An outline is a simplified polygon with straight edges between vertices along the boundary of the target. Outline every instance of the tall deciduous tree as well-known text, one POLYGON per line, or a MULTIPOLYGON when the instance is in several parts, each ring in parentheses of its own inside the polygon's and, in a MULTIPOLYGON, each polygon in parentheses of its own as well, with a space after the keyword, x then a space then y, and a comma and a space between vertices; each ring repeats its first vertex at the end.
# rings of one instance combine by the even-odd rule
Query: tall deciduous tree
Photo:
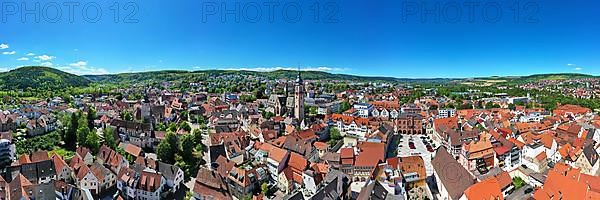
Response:
POLYGON ((175 162, 175 156, 178 152, 178 140, 176 136, 173 132, 168 132, 165 137, 165 139, 160 142, 157 148, 157 155, 160 160, 166 163, 170 164, 174 164, 175 162))
POLYGON ((104 131, 103 135, 104 139, 104 144, 113 149, 116 149, 117 147, 117 142, 115 138, 114 137, 114 133, 115 129, 113 128, 108 127, 103 130, 104 131))
POLYGON ((95 109, 90 107, 88 112, 86 116, 87 118, 87 124, 89 129, 92 130, 94 129, 94 121, 96 117, 96 113, 95 109))
POLYGON ((89 148, 94 154, 97 152, 98 152, 100 146, 100 142, 98 134, 94 132, 87 134, 85 146, 89 148))
POLYGON ((194 160, 193 153, 195 145, 194 139, 192 135, 188 134, 186 135, 184 135, 181 140, 181 149, 180 154, 185 161, 190 161, 194 160))
POLYGON ((65 146, 70 149, 73 150, 76 148, 77 144, 77 139, 78 119, 79 118, 77 114, 77 113, 72 113, 70 117, 70 122, 68 125, 68 127, 64 137, 65 146))
POLYGON ((80 126, 77 130, 77 143, 80 145, 85 146, 87 142, 87 138, 90 133, 89 128, 88 128, 84 126, 80 126))

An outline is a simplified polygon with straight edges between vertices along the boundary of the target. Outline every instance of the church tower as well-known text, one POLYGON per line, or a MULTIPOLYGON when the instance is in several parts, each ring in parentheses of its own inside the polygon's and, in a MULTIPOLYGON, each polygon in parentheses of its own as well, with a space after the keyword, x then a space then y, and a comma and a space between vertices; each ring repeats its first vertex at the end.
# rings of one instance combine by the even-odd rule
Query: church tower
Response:
POLYGON ((295 87, 295 100, 294 104, 295 108, 294 110, 295 118, 297 118, 299 123, 301 123, 304 119, 304 93, 305 93, 304 89, 304 85, 303 81, 301 77, 300 71, 298 71, 297 80, 296 78, 295 87))

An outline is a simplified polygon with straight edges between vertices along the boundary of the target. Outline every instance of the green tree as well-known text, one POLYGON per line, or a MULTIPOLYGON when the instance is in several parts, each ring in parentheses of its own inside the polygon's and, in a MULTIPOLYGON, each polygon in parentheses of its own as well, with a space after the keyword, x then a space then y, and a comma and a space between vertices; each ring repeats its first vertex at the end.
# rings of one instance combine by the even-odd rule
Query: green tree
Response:
POLYGON ((194 144, 198 144, 202 143, 202 138, 203 138, 202 134, 202 130, 200 129, 194 129, 193 133, 192 134, 194 139, 192 140, 194 140, 194 144))
POLYGON ((262 194, 266 196, 269 190, 268 185, 266 182, 264 182, 261 184, 261 188, 262 194))
POLYGON ((180 129, 182 129, 188 132, 192 131, 191 130, 191 128, 189 124, 190 123, 185 122, 187 121, 182 121, 180 124, 180 129))
POLYGON ((192 160, 194 159, 193 155, 193 151, 195 146, 194 138, 192 135, 188 134, 186 135, 184 135, 181 139, 181 145, 180 154, 184 160, 185 161, 187 162, 192 160))
POLYGON ((524 184, 524 179, 523 181, 520 177, 516 176, 518 177, 514 177, 513 180, 513 184, 517 190, 518 189, 521 188, 524 184))
POLYGON ((169 128, 167 130, 172 132, 176 132, 177 130, 177 124, 176 124, 173 122, 172 121, 169 125, 169 128))
POLYGON ((330 132, 330 136, 329 145, 334 145, 340 140, 343 138, 340 133, 338 129, 334 127, 331 127, 329 131, 330 132))
POLYGON ((117 142, 114 137, 115 129, 110 127, 108 127, 103 130, 104 144, 109 147, 113 149, 116 149, 117 145, 117 142))
POLYGON ((174 164, 175 162, 175 156, 178 152, 178 140, 176 136, 173 132, 168 132, 165 137, 159 144, 157 148, 157 155, 160 160, 166 163, 170 164, 174 164))
POLYGON ((316 116, 318 112, 317 113, 318 109, 316 106, 310 106, 309 109, 309 115, 314 116, 316 116))
POLYGON ((133 119, 133 117, 131 113, 127 111, 123 111, 121 114, 121 118, 126 121, 132 121, 133 119))
POLYGON ((94 133, 90 133, 87 135, 86 142, 85 146, 89 148, 94 154, 99 151, 98 150, 100 146, 100 141, 99 137, 97 133, 93 132, 94 133))
POLYGON ((64 137, 65 146, 69 149, 72 150, 76 149, 77 143, 77 137, 78 121, 78 117, 77 113, 72 113, 70 117, 70 122, 68 125, 68 127, 64 137))
POLYGON ((159 131, 166 131, 167 127, 166 127, 165 123, 158 123, 156 126, 156 130, 159 131))
POLYGON ((87 138, 90 132, 89 128, 85 127, 87 126, 82 126, 77 129, 77 143, 80 145, 85 145, 87 141, 87 138))
POLYGON ((181 111, 179 116, 181 120, 183 120, 187 121, 189 118, 188 112, 186 111, 181 111))
POLYGON ((262 114, 263 118, 268 119, 272 118, 275 114, 271 112, 262 112, 262 114))
POLYGON ((207 130, 208 128, 206 124, 200 124, 200 127, 198 127, 202 130, 207 130))
POLYGON ((257 99, 255 96, 251 95, 241 95, 240 98, 241 101, 244 102, 248 103, 253 102, 257 99))
POLYGON ((333 127, 331 128, 330 129, 330 138, 333 140, 338 140, 342 139, 342 137, 338 129, 334 127, 333 127))
POLYGON ((431 105, 430 107, 429 105, 429 110, 437 110, 438 108, 438 106, 436 105, 431 105))
POLYGON ((184 199, 185 200, 191 200, 193 197, 193 192, 189 191, 187 191, 185 196, 184 199))
POLYGON ((346 100, 344 100, 339 107, 338 112, 340 114, 350 109, 351 108, 351 104, 346 100))
POLYGON ((206 121, 204 117, 200 115, 199 115, 195 117, 195 120, 197 124, 205 124, 206 122, 206 121))
POLYGON ((89 129, 92 130, 94 129, 94 121, 96 117, 96 112, 94 108, 90 107, 88 112, 86 116, 87 118, 87 124, 89 129))

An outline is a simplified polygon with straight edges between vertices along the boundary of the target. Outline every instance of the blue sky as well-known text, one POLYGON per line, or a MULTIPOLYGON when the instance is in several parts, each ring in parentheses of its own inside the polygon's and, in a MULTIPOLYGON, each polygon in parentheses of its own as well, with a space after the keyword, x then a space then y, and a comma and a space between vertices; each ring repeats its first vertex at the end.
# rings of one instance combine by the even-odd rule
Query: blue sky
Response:
POLYGON ((329 72, 362 75, 418 78, 429 77, 468 77, 568 72, 600 75, 600 39, 599 12, 595 11, 600 2, 579 0, 569 1, 463 1, 351 0, 329 1, 309 0, 293 1, 255 0, 221 1, 205 0, 201 1, 183 0, 176 3, 154 0, 139 1, 130 5, 118 0, 84 1, 74 8, 73 23, 70 22, 68 4, 75 1, 25 1, 29 11, 39 2, 40 7, 36 14, 24 13, 22 1, 12 0, 0 0, 0 72, 21 66, 46 65, 77 74, 100 74, 175 69, 190 70, 213 69, 248 69, 255 70, 294 69, 299 66, 306 70, 320 70, 329 72), (238 2, 240 21, 236 22, 235 15, 226 14, 224 23, 221 14, 234 8, 238 2), (278 2, 273 9, 273 22, 269 18, 269 7, 263 4, 278 2), (473 22, 469 20, 470 7, 464 5, 473 2, 480 4, 473 7, 473 22), (102 12, 96 23, 87 22, 95 19, 97 4, 102 12), (114 22, 116 2, 119 6, 118 23, 114 22), (423 14, 435 7, 438 2, 440 8, 432 14, 423 14), (55 5, 59 5, 61 16, 57 18, 55 5), (303 14, 295 21, 297 7, 303 14), (502 10, 502 16, 495 21, 497 10, 502 10), (261 14, 260 19, 253 21, 258 10, 261 14), (315 7, 320 11, 315 23, 315 7), (129 21, 124 19, 136 9, 129 21), (456 19, 457 11, 461 11, 461 17, 456 19), (336 10, 332 18, 326 17, 336 10), (87 7, 87 17, 82 16, 87 7), (40 18, 39 23, 34 20, 36 16, 40 18))

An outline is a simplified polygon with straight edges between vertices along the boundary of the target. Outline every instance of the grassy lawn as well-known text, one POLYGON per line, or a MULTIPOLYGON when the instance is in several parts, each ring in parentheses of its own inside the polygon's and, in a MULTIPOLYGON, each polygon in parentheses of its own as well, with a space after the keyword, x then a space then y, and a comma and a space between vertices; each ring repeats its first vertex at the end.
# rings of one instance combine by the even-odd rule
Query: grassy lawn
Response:
POLYGON ((68 150, 61 147, 57 147, 53 150, 48 152, 48 153, 50 157, 53 153, 53 152, 59 155, 65 160, 70 160, 75 154, 75 152, 73 151, 68 150))
POLYGON ((41 99, 37 97, 21 97, 23 100, 28 101, 38 101, 41 99))

